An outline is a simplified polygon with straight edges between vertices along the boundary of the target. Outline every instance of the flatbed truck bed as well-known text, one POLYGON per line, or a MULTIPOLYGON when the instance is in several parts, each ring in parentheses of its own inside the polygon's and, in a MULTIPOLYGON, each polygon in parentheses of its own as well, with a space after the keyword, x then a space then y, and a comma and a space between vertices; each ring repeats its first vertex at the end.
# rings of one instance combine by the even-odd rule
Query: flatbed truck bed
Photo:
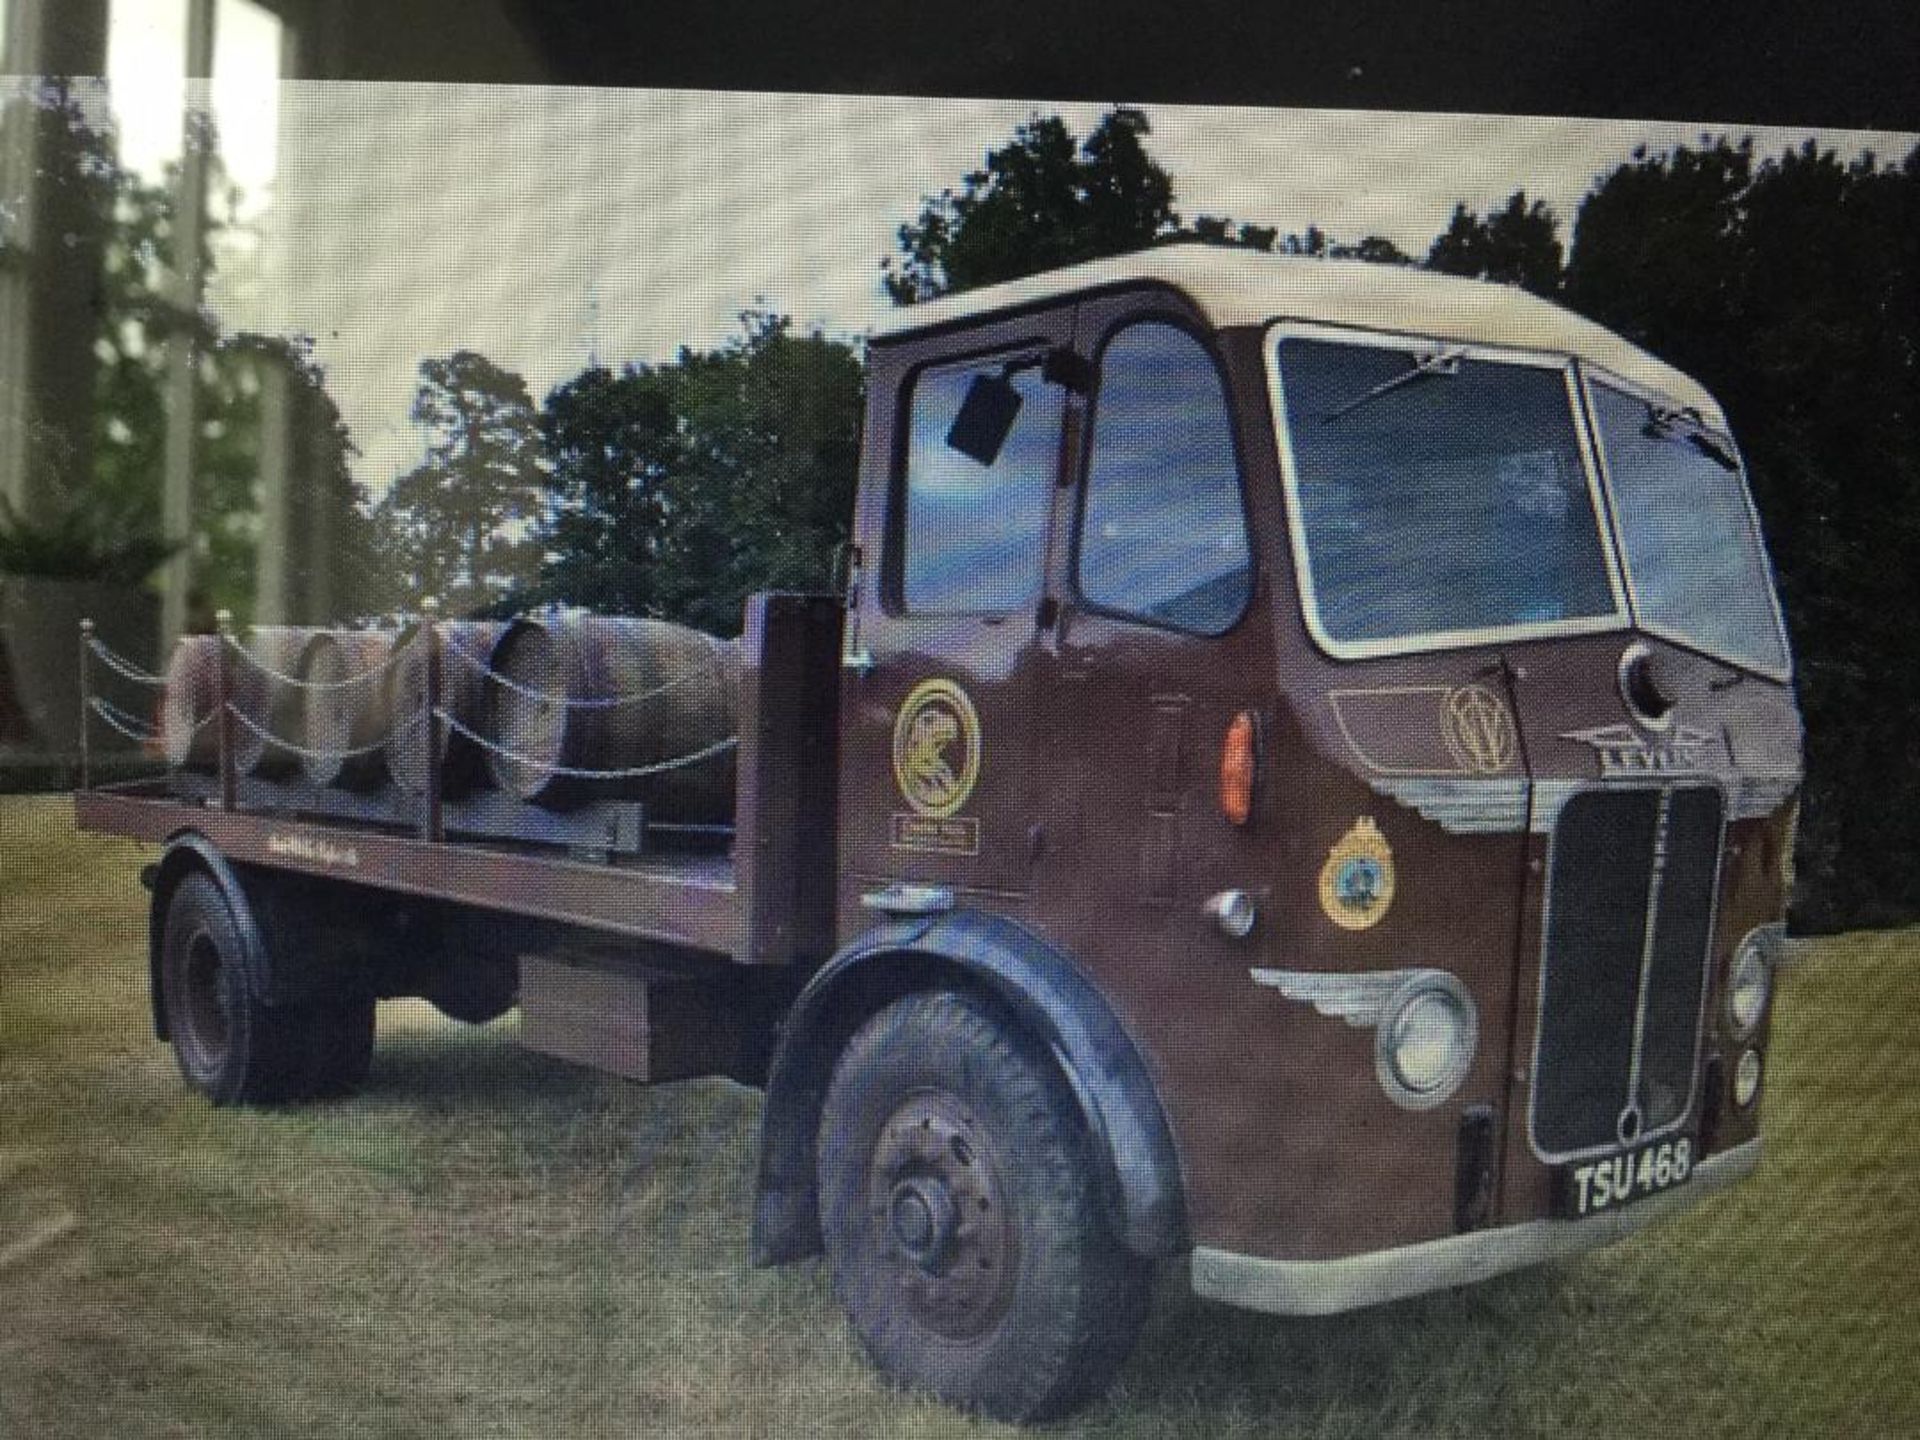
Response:
POLYGON ((752 958, 747 912, 731 855, 693 852, 582 860, 557 850, 495 841, 434 839, 308 816, 223 808, 216 803, 183 799, 169 792, 165 780, 77 792, 74 800, 79 827, 162 845, 185 833, 200 833, 234 863, 348 882, 422 898, 451 902, 744 960, 752 958))

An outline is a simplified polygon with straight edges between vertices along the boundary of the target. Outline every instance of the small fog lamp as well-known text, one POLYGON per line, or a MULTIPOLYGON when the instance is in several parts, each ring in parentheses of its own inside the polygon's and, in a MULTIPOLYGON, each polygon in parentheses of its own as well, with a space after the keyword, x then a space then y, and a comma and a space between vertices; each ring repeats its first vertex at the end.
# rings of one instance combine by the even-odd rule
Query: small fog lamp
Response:
POLYGON ((1376 1059, 1379 1081, 1396 1103, 1411 1109, 1427 1109, 1442 1103, 1456 1092, 1470 1068, 1477 1042, 1477 1017, 1471 997, 1453 976, 1429 971, 1402 989, 1389 1004, 1378 1030, 1376 1059))
POLYGON ((1208 899, 1203 908, 1205 914, 1221 932, 1233 939, 1246 939, 1257 924, 1258 910, 1256 902, 1247 892, 1235 888, 1219 892, 1208 899))
POLYGON ((1771 969, 1759 931, 1745 937, 1737 950, 1730 968, 1727 998, 1728 1015, 1734 1031, 1742 1039, 1750 1037, 1759 1025, 1769 997, 1771 982, 1771 969))
POLYGON ((1749 1048, 1742 1053, 1737 1063, 1734 1082, 1734 1097, 1736 1105, 1744 1109, 1753 1103, 1759 1090, 1762 1069, 1760 1056, 1757 1050, 1749 1048))

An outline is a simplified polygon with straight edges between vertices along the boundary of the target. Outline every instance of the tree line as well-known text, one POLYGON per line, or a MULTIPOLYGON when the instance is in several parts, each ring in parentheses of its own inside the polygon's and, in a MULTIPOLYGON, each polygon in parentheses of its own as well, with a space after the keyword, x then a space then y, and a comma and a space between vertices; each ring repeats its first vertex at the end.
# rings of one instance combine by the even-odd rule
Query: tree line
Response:
MULTIPOLYGON (((1773 156, 1728 137, 1634 154, 1594 182, 1569 224, 1523 189, 1481 211, 1462 202, 1423 255, 1408 255, 1382 236, 1335 237, 1314 225, 1297 234, 1237 217, 1181 214, 1173 180, 1151 155, 1146 115, 1116 107, 1082 139, 1058 117, 1034 117, 900 227, 879 281, 900 305, 1175 239, 1436 269, 1526 287, 1598 320, 1701 379, 1723 402, 1744 448, 1794 642, 1810 766, 1801 827, 1801 923, 1822 928, 1920 917, 1920 698, 1915 552, 1920 533, 1920 147, 1898 162, 1804 146, 1773 156)), ((536 401, 519 375, 470 350, 423 360, 411 415, 426 439, 421 460, 375 502, 350 476, 352 444, 306 340, 220 334, 211 317, 177 317, 158 301, 173 260, 168 188, 130 176, 75 111, 73 183, 90 185, 108 239, 101 295, 94 491, 126 534, 157 524, 162 346, 171 326, 199 323, 201 569, 212 598, 245 611, 251 584, 263 365, 290 376, 305 504, 326 516, 346 592, 363 614, 439 596, 451 613, 502 612, 551 600, 675 619, 724 633, 738 628, 742 599, 757 588, 826 586, 850 514, 864 395, 859 344, 806 332, 772 309, 751 310, 723 342, 657 363, 591 364, 536 401)))
MULTIPOLYGON (((1888 923, 1920 916, 1920 689, 1915 556, 1920 525, 1920 148, 1896 163, 1805 146, 1769 157, 1730 137, 1633 154, 1591 187, 1570 224, 1521 189, 1482 212, 1462 203, 1420 258, 1375 235, 1342 241, 1313 226, 1297 234, 1230 217, 1180 215, 1173 181, 1149 153, 1147 117, 1115 108, 1082 140, 1058 117, 1033 118, 956 185, 928 197, 881 265, 884 288, 901 304, 1176 239, 1405 264, 1522 286, 1597 319, 1700 378, 1723 402, 1745 450, 1795 646, 1809 770, 1800 837, 1799 923, 1814 927, 1888 923)), ((491 599, 481 576, 468 576, 483 604, 559 598, 731 629, 743 595, 766 584, 822 584, 844 530, 856 456, 862 381, 855 347, 756 312, 725 345, 660 364, 588 369, 555 389, 538 409, 498 376, 500 403, 514 413, 521 478, 493 493, 544 517, 527 534, 539 554, 533 583, 491 599)), ((479 434, 451 448, 437 441, 425 467, 444 476, 461 444, 482 468, 479 434)), ((446 437, 450 410, 436 398, 415 409, 446 437)), ((417 471, 386 502, 396 512, 413 510, 417 471)), ((439 372, 423 367, 422 397, 443 387, 439 372)), ((395 568, 425 582, 430 565, 395 568)))

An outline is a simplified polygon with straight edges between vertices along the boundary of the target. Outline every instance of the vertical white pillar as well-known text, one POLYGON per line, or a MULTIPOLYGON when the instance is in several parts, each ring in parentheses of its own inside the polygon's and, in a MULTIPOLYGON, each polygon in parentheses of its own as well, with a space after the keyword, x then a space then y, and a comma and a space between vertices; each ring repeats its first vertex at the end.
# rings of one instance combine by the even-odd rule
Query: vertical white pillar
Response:
MULTIPOLYGON (((310 595, 304 594, 303 572, 328 565, 330 557, 317 551, 314 537, 298 524, 296 438, 291 427, 300 423, 293 412, 294 381, 282 364, 265 364, 261 372, 260 450, 258 461, 261 524, 256 559, 255 621, 265 625, 326 618, 325 609, 313 609, 310 595)), ((285 195, 277 195, 273 206, 278 213, 264 259, 269 313, 277 313, 285 297, 287 248, 293 242, 285 195)), ((282 82, 299 75, 308 12, 298 4, 275 9, 281 24, 277 79, 282 82)), ((284 121, 278 129, 276 174, 286 175, 288 136, 284 121)))
POLYGON ((199 340, 199 313, 206 287, 202 251, 206 227, 206 145, 211 112, 206 81, 212 76, 215 0, 189 0, 182 158, 174 201, 175 285, 172 300, 176 322, 167 342, 166 402, 167 428, 164 461, 162 518, 164 535, 181 547, 161 570, 161 654, 168 654, 175 639, 184 631, 195 570, 192 549, 198 422, 196 380, 199 340))

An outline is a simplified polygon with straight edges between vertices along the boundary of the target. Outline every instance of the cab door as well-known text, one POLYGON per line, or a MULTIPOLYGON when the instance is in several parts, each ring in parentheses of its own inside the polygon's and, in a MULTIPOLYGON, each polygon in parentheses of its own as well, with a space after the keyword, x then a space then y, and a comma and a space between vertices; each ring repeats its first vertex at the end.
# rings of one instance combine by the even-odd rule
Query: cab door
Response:
POLYGON ((1214 889, 1265 884, 1245 836, 1220 815, 1217 800, 1220 744, 1237 715, 1264 716, 1274 695, 1271 628, 1254 603, 1258 577, 1225 374, 1203 327, 1180 297, 1152 290, 1088 300, 1076 316, 1076 344, 1095 376, 1062 529, 1069 533, 1057 582, 1062 599, 1052 636, 1050 805, 1055 833, 1048 894, 1065 905, 1060 920, 1088 955, 1123 949, 1139 954, 1159 940, 1171 954, 1191 954, 1202 899, 1214 889))
POLYGON ((873 921, 862 909, 888 881, 935 889, 928 905, 943 904, 946 890, 1020 895, 1027 889, 1034 853, 1032 791, 1038 642, 1061 461, 1065 390, 1046 361, 1071 340, 1071 305, 938 340, 876 345, 856 538, 858 553, 843 656, 840 832, 843 930, 873 921))

